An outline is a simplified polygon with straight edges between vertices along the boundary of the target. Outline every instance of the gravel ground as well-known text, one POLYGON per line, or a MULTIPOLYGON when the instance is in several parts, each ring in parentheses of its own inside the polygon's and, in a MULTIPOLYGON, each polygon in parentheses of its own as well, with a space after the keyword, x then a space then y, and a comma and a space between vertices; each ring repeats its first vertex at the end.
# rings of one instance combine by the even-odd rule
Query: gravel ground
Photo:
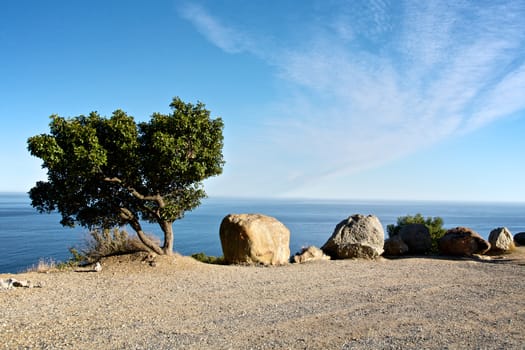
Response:
POLYGON ((219 266, 199 263, 188 257, 156 257, 154 266, 136 256, 116 257, 103 261, 102 272, 61 272, 44 274, 30 273, 13 277, 43 283, 43 288, 0 290, 0 348, 13 349, 336 349, 525 349, 525 247, 514 254, 490 261, 464 259, 412 258, 370 261, 358 260, 329 261, 278 267, 219 266))

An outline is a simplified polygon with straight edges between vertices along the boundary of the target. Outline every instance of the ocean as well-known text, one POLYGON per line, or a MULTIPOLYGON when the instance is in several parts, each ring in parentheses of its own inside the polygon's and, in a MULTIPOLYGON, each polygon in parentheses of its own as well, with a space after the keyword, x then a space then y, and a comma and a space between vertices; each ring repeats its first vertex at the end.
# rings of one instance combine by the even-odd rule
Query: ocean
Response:
MULTIPOLYGON (((219 236, 219 226, 225 215, 232 213, 261 213, 275 217, 291 230, 290 247, 292 254, 309 245, 321 246, 331 235, 337 223, 353 214, 372 214, 378 216, 386 231, 386 225, 395 223, 398 217, 420 213, 424 216, 443 217, 445 229, 460 226, 470 227, 486 238, 492 229, 505 226, 514 234, 525 231, 525 203, 487 203, 412 201, 342 200, 243 199, 223 198, 206 198, 200 207, 186 214, 184 218, 174 223, 175 251, 185 255, 203 252, 209 255, 221 256, 222 252, 219 236)), ((88 236, 88 230, 80 227, 72 228, 64 228, 59 224, 60 214, 40 214, 30 206, 30 200, 26 194, 0 194, 0 273, 17 273, 37 264, 40 259, 59 261, 65 261, 70 258, 69 248, 82 246, 88 236)), ((154 224, 143 224, 146 232, 159 236, 161 231, 154 224)))

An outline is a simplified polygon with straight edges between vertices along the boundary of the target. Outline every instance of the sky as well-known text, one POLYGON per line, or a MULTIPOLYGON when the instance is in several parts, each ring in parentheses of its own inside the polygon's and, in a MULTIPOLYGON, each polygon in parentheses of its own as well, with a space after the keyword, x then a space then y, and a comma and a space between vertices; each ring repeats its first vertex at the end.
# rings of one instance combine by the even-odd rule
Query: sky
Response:
POLYGON ((147 121, 153 112, 168 113, 171 99, 177 95, 187 102, 203 102, 214 117, 221 117, 225 123, 224 174, 204 182, 209 196, 341 199, 426 200, 525 202, 525 0, 514 1, 294 0, 243 0, 177 1, 100 0, 80 1, 58 0, 4 0, 0 2, 0 192, 25 192, 46 176, 39 159, 31 157, 27 150, 27 137, 49 132, 49 115, 72 117, 94 111, 109 117, 115 109, 122 109, 139 121, 147 121))

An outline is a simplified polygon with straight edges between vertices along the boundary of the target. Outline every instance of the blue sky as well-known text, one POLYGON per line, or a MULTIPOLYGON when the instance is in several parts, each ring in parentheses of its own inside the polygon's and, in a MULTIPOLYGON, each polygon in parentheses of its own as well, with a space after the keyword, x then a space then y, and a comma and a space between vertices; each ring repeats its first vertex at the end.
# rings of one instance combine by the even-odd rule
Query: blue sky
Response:
POLYGON ((0 162, 0 191, 26 191, 45 176, 38 159, 32 158, 25 149, 28 136, 48 132, 49 115, 74 116, 95 110, 106 116, 119 107, 142 122, 154 112, 166 112, 173 95, 190 102, 201 101, 225 122, 225 173, 204 183, 210 196, 497 201, 525 201, 525 157, 525 1, 339 1, 335 0, 213 1, 130 1, 5 0, 0 3, 0 162))

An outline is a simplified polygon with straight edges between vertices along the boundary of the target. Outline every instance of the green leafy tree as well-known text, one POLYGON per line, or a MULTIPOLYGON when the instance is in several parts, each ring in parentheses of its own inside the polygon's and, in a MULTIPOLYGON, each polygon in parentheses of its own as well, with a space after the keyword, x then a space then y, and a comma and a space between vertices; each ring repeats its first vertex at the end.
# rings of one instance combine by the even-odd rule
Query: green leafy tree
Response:
POLYGON ((429 230, 432 242, 432 251, 437 252, 437 241, 445 234, 446 230, 442 227, 444 223, 442 217, 428 217, 425 219, 419 212, 413 216, 409 215, 400 217, 398 217, 397 222, 394 226, 394 224, 387 225, 387 231, 390 238, 398 234, 402 226, 410 224, 424 224, 429 230))
POLYGON ((28 149, 32 155, 43 160, 43 168, 47 169, 47 181, 38 182, 29 192, 32 204, 40 212, 60 211, 62 217, 61 224, 68 227, 77 224, 85 227, 105 229, 127 224, 135 230, 139 238, 148 249, 158 254, 172 254, 174 241, 172 223, 183 217, 185 212, 194 209, 206 195, 202 183, 203 179, 221 174, 224 163, 222 152, 223 144, 223 123, 220 118, 212 119, 202 103, 193 104, 184 102, 176 96, 170 105, 172 112, 168 114, 153 113, 149 122, 135 123, 134 118, 121 110, 116 110, 109 119, 103 118, 95 112, 67 119, 55 115, 51 116, 50 133, 34 136, 28 139, 28 149), (146 236, 141 225, 142 220, 158 224, 165 236, 161 247, 146 236))

